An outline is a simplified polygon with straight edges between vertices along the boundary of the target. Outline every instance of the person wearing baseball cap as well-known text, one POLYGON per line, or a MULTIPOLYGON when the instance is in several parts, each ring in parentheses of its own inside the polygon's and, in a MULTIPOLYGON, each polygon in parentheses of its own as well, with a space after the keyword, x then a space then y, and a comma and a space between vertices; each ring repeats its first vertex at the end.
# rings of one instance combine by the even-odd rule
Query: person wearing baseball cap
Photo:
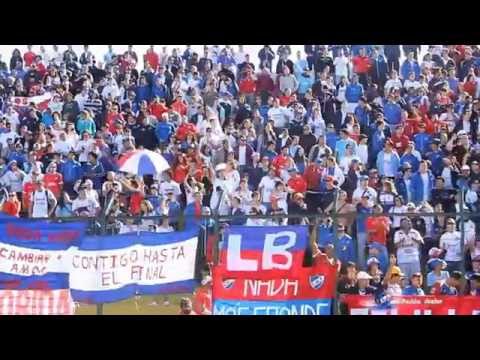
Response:
POLYGON ((376 293, 377 290, 378 289, 370 285, 370 280, 371 282, 372 278, 368 273, 364 271, 360 271, 359 273, 358 271, 356 278, 357 282, 355 286, 354 287, 350 289, 351 294, 354 295, 362 295, 360 296, 372 295, 376 293))
POLYGON ((403 291, 403 295, 407 295, 424 296, 425 294, 422 288, 421 289, 422 283, 422 274, 419 272, 415 272, 417 273, 412 274, 410 278, 410 285, 404 288, 403 291))

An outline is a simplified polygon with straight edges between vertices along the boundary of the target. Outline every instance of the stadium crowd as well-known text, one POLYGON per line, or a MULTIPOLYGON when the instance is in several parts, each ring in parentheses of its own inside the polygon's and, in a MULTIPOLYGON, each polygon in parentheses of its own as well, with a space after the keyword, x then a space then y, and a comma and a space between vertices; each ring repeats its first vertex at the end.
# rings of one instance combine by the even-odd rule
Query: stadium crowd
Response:
POLYGON ((242 46, 205 46, 200 54, 188 47, 170 50, 152 47, 144 54, 137 54, 133 45, 122 54, 106 46, 103 58, 96 58, 86 44, 82 53, 76 53, 70 45, 67 49, 29 45, 26 53, 14 50, 8 62, 0 61, 0 163, 3 211, 12 216, 37 218, 77 216, 108 219, 110 230, 117 234, 141 229, 166 233, 178 228, 181 215, 195 222, 202 214, 235 215, 229 224, 253 226, 309 223, 308 215, 325 214, 317 224, 317 252, 336 255, 341 268, 340 293, 364 293, 376 288, 407 294, 426 292, 480 294, 480 240, 475 235, 480 219, 473 215, 480 209, 480 48, 475 45, 432 45, 422 54, 420 45, 309 45, 293 54, 289 45, 265 46, 257 53, 247 53, 242 46), (172 168, 159 176, 140 176, 118 172, 117 160, 130 151, 143 148, 160 152, 172 168), (14 98, 50 95, 47 106, 14 102, 14 98), (461 222, 456 214, 462 206, 471 213, 461 222), (272 219, 248 218, 261 215, 286 215, 272 219), (162 221, 147 217, 165 215, 162 221), (121 221, 121 215, 134 216, 121 221))

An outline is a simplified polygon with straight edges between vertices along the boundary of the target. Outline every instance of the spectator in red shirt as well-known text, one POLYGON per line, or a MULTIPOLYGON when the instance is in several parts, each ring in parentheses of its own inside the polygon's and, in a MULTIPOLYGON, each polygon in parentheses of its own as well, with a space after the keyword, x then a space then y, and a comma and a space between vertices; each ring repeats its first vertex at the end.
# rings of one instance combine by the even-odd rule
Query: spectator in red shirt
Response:
POLYGON ((256 83, 257 81, 256 88, 257 93, 261 96, 263 101, 265 101, 273 92, 275 87, 274 82, 270 73, 269 69, 265 66, 262 71, 257 76, 257 78, 256 83))
POLYGON ((145 67, 147 63, 151 66, 154 71, 156 71, 158 67, 159 63, 159 58, 158 54, 154 51, 154 45, 150 45, 150 48, 149 48, 144 56, 144 59, 145 67))
POLYGON ((8 200, 3 204, 3 212, 11 216, 15 217, 19 217, 19 214, 21 210, 21 204, 17 197, 16 193, 14 192, 10 192, 8 196, 8 200))
POLYGON ((290 164, 292 163, 292 159, 289 155, 289 147, 287 146, 283 146, 281 150, 281 154, 277 155, 273 160, 271 165, 275 168, 277 176, 281 176, 282 171, 284 171, 289 168, 290 164))
POLYGON ((359 51, 359 55, 356 56, 352 59, 353 67, 354 72, 358 75, 359 79, 359 81, 363 86, 366 89, 368 85, 367 79, 367 75, 370 69, 371 65, 371 59, 367 56, 365 54, 365 48, 361 48, 359 51))
POLYGON ((31 66, 31 65, 34 61, 37 55, 32 51, 32 45, 27 45, 27 47, 28 51, 24 54, 23 58, 24 60, 25 66, 31 66))
POLYGON ((175 136, 177 140, 184 141, 187 137, 188 133, 189 134, 195 135, 197 133, 197 129, 195 125, 194 124, 187 121, 182 121, 176 132, 175 136))
POLYGON ((59 199, 62 193, 63 187, 63 176, 57 170, 57 164, 53 162, 48 166, 46 173, 43 178, 44 183, 45 187, 53 193, 57 200, 59 199))
POLYGON ((291 90, 292 89, 287 88, 283 94, 279 98, 280 106, 287 107, 295 98, 294 94, 293 96, 291 90))
POLYGON ((322 176, 323 172, 323 167, 321 166, 322 160, 323 159, 317 158, 315 162, 310 163, 305 170, 304 175, 305 176, 303 176, 305 180, 307 185, 307 189, 312 190, 318 190, 320 184, 320 180, 322 176))
POLYGON ((291 168, 290 167, 289 172, 290 177, 287 183, 288 189, 289 192, 293 194, 294 193, 300 193, 304 194, 306 192, 307 188, 307 184, 304 178, 299 174, 298 173, 296 168, 291 168))
POLYGON ((239 83, 239 87, 240 93, 244 94, 246 98, 246 102, 251 106, 252 106, 254 102, 254 98, 257 86, 256 81, 256 80, 252 74, 251 71, 247 71, 245 77, 240 80, 239 83))
MULTIPOLYGON (((390 228, 390 219, 386 216, 369 216, 366 221, 366 228, 368 235, 368 242, 375 242, 385 246, 387 245, 387 238, 390 228)), ((382 206, 377 204, 373 208, 374 214, 378 215, 383 213, 383 209, 382 206)))
POLYGON ((477 86, 477 82, 475 76, 471 74, 469 74, 466 79, 466 80, 463 84, 463 90, 469 94, 470 96, 474 97, 476 96, 477 86))
POLYGON ((196 314, 201 315, 212 315, 212 279, 210 276, 206 276, 201 282, 201 286, 195 291, 193 305, 193 309, 196 314))
POLYGON ((394 148, 400 156, 402 155, 408 145, 408 144, 410 140, 404 133, 404 126, 402 125, 398 125, 395 130, 394 133, 391 138, 394 148))
POLYGON ((161 99, 160 97, 156 96, 151 103, 149 107, 149 110, 151 114, 157 118, 157 120, 161 119, 163 113, 169 112, 168 111, 168 107, 166 106, 165 99, 161 99))
POLYGON ((170 108, 176 112, 183 116, 186 116, 188 107, 183 98, 182 94, 178 93, 177 94, 175 101, 171 104, 170 108))
POLYGON ((23 191, 22 195, 23 209, 29 209, 30 205, 30 201, 31 195, 37 188, 36 183, 37 179, 41 179, 39 170, 33 170, 31 180, 23 184, 23 191))

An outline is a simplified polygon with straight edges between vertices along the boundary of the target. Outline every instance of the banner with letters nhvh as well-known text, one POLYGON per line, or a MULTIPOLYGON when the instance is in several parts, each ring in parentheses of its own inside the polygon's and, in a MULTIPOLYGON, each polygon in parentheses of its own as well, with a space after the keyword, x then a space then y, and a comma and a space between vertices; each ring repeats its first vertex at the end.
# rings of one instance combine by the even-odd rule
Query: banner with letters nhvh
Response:
POLYGON ((375 300, 373 296, 350 295, 344 295, 341 300, 346 304, 350 315, 480 315, 480 297, 470 296, 438 296, 434 295, 420 296, 396 296, 391 298, 388 307, 376 304, 375 300))
POLYGON ((225 234, 225 241, 220 252, 220 262, 213 270, 213 285, 214 315, 324 315, 331 314, 331 300, 334 295, 335 269, 327 264, 318 262, 311 267, 303 267, 305 252, 308 242, 308 230, 306 226, 257 227, 231 226, 225 234))
POLYGON ((153 233, 145 232, 113 236, 105 236, 85 237, 80 246, 72 251, 70 255, 70 287, 73 299, 80 302, 95 303, 103 303, 119 301, 136 295, 147 294, 192 293, 197 284, 195 277, 198 241, 198 229, 194 228, 185 231, 166 233, 153 233))

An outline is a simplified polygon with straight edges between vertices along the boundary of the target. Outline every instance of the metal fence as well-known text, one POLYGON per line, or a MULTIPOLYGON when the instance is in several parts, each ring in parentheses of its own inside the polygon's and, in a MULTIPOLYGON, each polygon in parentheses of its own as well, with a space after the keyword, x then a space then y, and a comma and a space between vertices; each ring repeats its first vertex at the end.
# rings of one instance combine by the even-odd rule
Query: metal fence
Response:
MULTIPOLYGON (((369 217, 386 216, 390 218, 396 216, 414 219, 432 219, 428 222, 441 222, 448 218, 455 218, 457 225, 457 229, 461 235, 461 250, 463 254, 460 269, 464 273, 467 268, 465 242, 465 224, 467 220, 471 220, 477 229, 480 224, 480 216, 464 207, 464 196, 459 196, 458 212, 422 212, 361 214, 355 211, 347 213, 337 213, 335 205, 330 213, 304 214, 254 215, 243 215, 243 219, 262 219, 279 224, 301 223, 309 226, 309 234, 310 254, 314 243, 322 243, 319 230, 321 226, 330 226, 332 230, 332 243, 335 249, 338 241, 337 224, 346 224, 347 232, 353 239, 355 246, 356 263, 362 268, 366 255, 365 242, 359 241, 360 237, 355 225, 369 217)), ((78 217, 56 218, 48 221, 66 223, 74 221, 86 221, 88 225, 88 234, 92 236, 99 235, 113 235, 118 233, 118 228, 114 225, 126 222, 142 226, 146 221, 160 224, 167 216, 150 216, 146 217, 132 216, 121 216, 113 218, 106 218, 101 216, 97 218, 82 218, 78 217)), ((239 218, 233 215, 225 216, 214 214, 200 217, 200 223, 208 221, 213 225, 215 234, 219 234, 217 242, 214 246, 214 262, 218 260, 218 255, 222 240, 222 229, 232 221, 239 218)), ((182 215, 175 219, 175 230, 182 230, 189 218, 182 215)), ((438 233, 425 244, 425 249, 438 245, 439 236, 443 233, 438 233)), ((423 248, 421 262, 422 272, 425 278, 425 263, 428 256, 423 248)), ((387 242, 390 254, 394 249, 389 245, 393 243, 392 239, 393 229, 390 229, 390 237, 387 242)), ((100 303, 97 307, 97 314, 102 314, 104 305, 100 303)), ((334 305, 335 313, 338 313, 338 305, 335 300, 334 305)), ((334 250, 333 255, 336 262, 337 255, 334 250)), ((145 231, 145 227, 138 231, 145 231)))

